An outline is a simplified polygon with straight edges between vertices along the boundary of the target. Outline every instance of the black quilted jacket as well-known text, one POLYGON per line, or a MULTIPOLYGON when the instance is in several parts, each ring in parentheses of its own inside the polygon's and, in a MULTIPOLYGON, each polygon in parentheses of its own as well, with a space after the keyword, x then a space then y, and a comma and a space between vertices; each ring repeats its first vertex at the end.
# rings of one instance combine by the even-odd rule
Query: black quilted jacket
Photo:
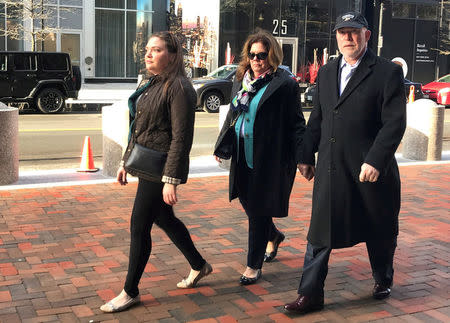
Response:
POLYGON ((161 181, 177 184, 186 182, 189 168, 189 155, 193 140, 196 94, 188 78, 178 77, 168 89, 166 95, 163 94, 164 84, 157 78, 151 80, 149 84, 142 85, 147 87, 137 100, 131 96, 129 104, 130 108, 135 108, 135 118, 130 113, 131 133, 127 149, 123 157, 124 164, 127 161, 135 142, 146 147, 159 151, 168 152, 167 159, 162 178, 151 178, 138 172, 130 174, 152 181, 161 181))

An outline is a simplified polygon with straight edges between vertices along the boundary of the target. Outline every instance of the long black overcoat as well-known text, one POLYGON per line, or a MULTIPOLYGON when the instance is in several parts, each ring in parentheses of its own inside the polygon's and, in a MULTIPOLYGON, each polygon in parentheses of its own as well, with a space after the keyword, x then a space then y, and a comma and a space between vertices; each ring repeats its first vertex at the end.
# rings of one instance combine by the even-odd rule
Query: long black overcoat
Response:
POLYGON ((318 158, 314 183, 312 213, 308 241, 315 245, 336 248, 348 247, 358 243, 372 239, 392 238, 398 234, 398 217, 400 206, 400 181, 398 168, 394 155, 403 135, 406 125, 406 103, 401 67, 387 60, 376 56, 372 51, 368 49, 340 97, 338 90, 338 74, 341 56, 325 65, 319 70, 315 100, 315 105, 309 119, 304 139, 304 154, 301 162, 314 165, 314 153, 318 151, 318 158), (368 163, 381 172, 377 182, 359 182, 359 176, 362 163, 368 163))
MULTIPOLYGON (((305 127, 305 123, 299 98, 299 88, 296 82, 283 69, 277 69, 271 81, 263 94, 257 108, 254 125, 253 162, 253 171, 257 174, 248 196, 249 208, 258 216, 284 217, 288 216, 289 199, 296 172, 296 165, 299 158, 302 140, 305 127)), ((236 158, 236 147, 234 147, 231 161, 229 181, 229 195, 230 201, 239 196, 235 186, 236 158)), ((225 132, 237 114, 230 109, 218 138, 225 132)), ((241 87, 237 81, 233 87, 232 98, 241 87)))

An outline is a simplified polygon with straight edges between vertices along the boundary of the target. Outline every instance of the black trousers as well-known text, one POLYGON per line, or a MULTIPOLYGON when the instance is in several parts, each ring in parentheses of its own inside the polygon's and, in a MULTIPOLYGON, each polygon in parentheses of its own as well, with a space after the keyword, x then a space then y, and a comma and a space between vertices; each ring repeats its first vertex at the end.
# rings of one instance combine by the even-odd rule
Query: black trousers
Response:
POLYGON ((261 269, 263 264, 264 256, 268 241, 274 241, 279 233, 273 222, 272 217, 268 216, 263 216, 254 212, 250 206, 248 193, 251 189, 251 185, 253 185, 253 176, 256 176, 251 168, 248 167, 245 159, 244 148, 244 140, 241 138, 239 146, 239 157, 237 165, 236 180, 235 184, 238 191, 239 199, 248 217, 249 228, 248 243, 247 266, 253 269, 261 269))
POLYGON ((124 289, 129 296, 136 297, 139 293, 138 285, 150 255, 152 246, 151 237, 151 231, 153 223, 159 226, 168 236, 171 240, 186 258, 191 266, 193 270, 201 270, 205 263, 205 261, 195 247, 186 226, 179 219, 175 217, 172 206, 168 205, 163 201, 162 192, 164 183, 159 183, 147 181, 143 179, 139 179, 138 186, 131 218, 131 227, 130 225, 131 237, 128 272, 125 283, 124 289))
MULTIPOLYGON (((323 247, 315 246, 308 242, 305 256, 302 276, 298 290, 298 294, 315 297, 322 297, 324 294, 324 285, 328 270, 328 263, 330 254, 332 249, 328 247, 323 247)), ((393 281, 393 276, 394 272, 393 265, 393 260, 395 251, 397 244, 397 237, 392 239, 384 240, 367 241, 366 245, 371 265, 373 278, 378 283, 385 286, 391 286, 393 281)))

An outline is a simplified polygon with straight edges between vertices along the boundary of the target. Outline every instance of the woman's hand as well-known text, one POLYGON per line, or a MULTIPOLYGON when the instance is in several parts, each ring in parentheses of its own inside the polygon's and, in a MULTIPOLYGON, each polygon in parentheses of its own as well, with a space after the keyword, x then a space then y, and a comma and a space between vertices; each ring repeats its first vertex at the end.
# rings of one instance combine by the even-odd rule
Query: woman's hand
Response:
POLYGON ((165 203, 172 206, 176 204, 177 203, 176 186, 177 185, 166 183, 165 182, 162 193, 163 195, 163 199, 165 203))
POLYGON ((127 173, 123 166, 122 166, 118 169, 117 174, 117 183, 118 181, 121 185, 125 185, 128 184, 127 177, 127 173))
POLYGON ((218 157, 215 155, 214 156, 215 160, 219 163, 222 163, 222 159, 218 157))

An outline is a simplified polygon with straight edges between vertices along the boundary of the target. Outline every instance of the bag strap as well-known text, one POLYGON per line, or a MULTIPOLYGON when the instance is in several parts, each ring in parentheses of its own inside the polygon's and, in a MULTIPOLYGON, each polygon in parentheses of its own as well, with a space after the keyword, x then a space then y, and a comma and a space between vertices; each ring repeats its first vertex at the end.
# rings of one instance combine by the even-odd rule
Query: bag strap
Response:
POLYGON ((233 120, 230 125, 230 128, 234 127, 236 123, 242 112, 242 111, 241 109, 233 120))

